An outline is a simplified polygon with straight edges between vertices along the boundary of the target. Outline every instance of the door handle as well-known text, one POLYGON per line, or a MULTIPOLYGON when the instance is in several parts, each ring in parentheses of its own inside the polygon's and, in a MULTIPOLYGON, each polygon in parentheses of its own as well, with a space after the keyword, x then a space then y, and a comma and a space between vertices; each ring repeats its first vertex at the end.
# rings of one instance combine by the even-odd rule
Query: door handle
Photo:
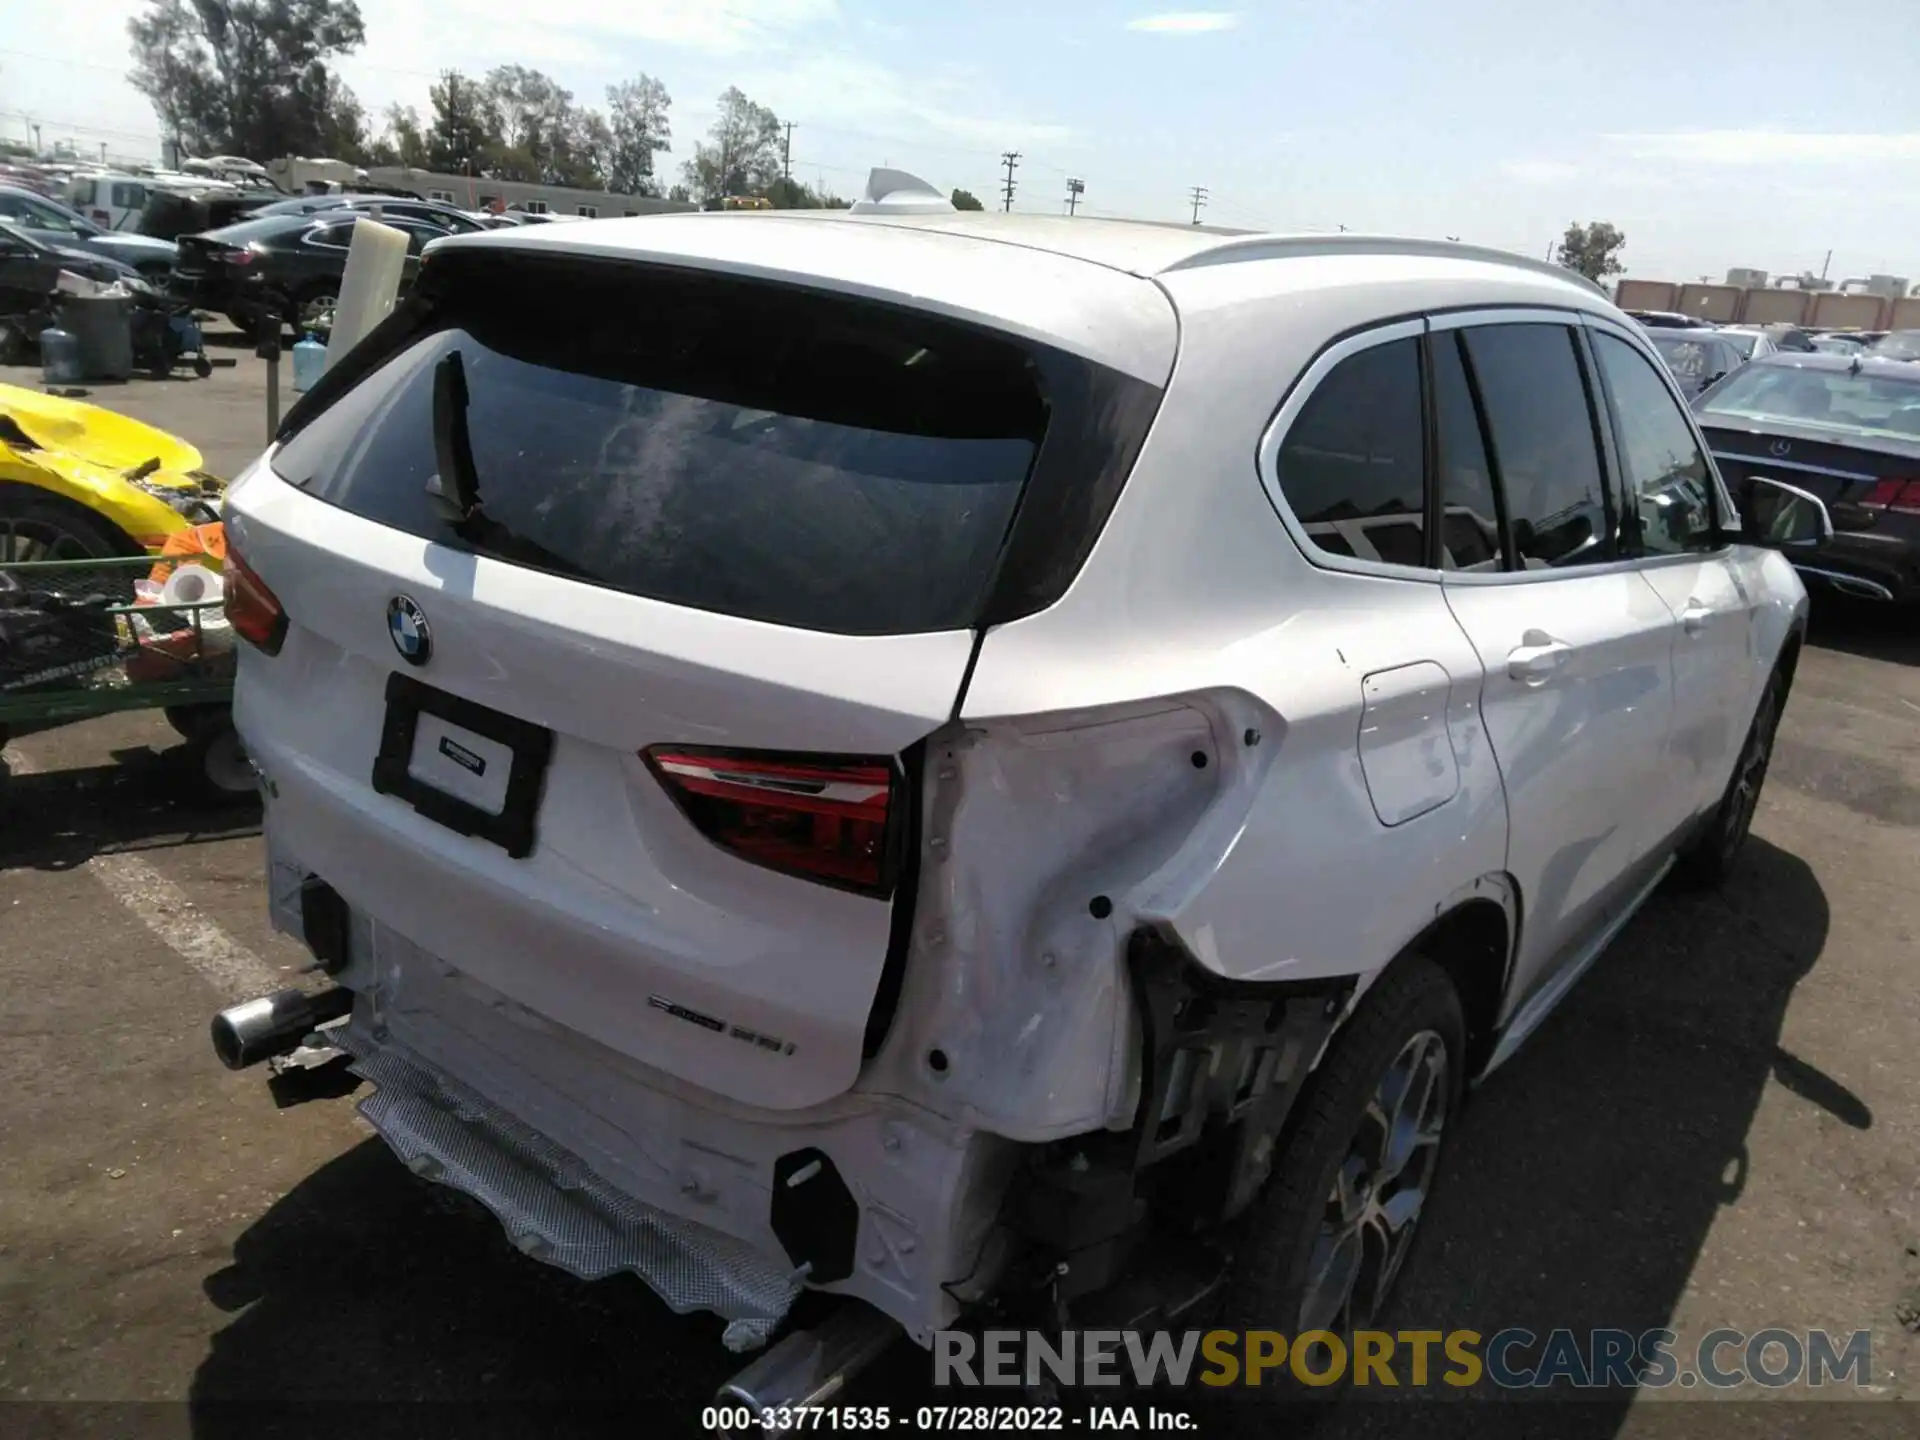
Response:
POLYGON ((1690 636, 1697 635, 1705 630, 1714 613, 1712 608, 1696 600, 1690 600, 1679 616, 1685 634, 1690 636))
POLYGON ((1509 652, 1507 668, 1510 678, 1528 685, 1542 684, 1558 670, 1571 650, 1571 646, 1537 630, 1529 630, 1522 638, 1523 644, 1509 652))

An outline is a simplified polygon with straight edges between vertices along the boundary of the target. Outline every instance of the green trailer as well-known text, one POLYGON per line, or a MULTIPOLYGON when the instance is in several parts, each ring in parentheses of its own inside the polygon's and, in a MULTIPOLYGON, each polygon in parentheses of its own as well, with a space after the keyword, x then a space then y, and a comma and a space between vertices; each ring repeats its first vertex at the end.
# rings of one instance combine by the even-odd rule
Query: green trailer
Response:
POLYGON ((16 562, 0 559, 0 745, 9 739, 120 711, 158 709, 193 748, 207 782, 220 794, 251 792, 255 779, 230 721, 236 640, 227 624, 217 592, 192 602, 159 603, 151 580, 178 562, 147 556, 16 562))

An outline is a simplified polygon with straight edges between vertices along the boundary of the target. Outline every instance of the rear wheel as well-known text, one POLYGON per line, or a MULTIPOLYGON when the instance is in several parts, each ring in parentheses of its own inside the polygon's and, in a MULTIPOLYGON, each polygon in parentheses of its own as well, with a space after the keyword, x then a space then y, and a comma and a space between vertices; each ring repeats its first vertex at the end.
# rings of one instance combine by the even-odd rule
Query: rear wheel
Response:
POLYGON ((1683 872, 1697 883, 1712 886, 1725 882, 1748 837, 1771 758, 1777 728, 1787 689, 1784 673, 1777 669, 1767 682, 1723 798, 1702 832, 1679 854, 1678 861, 1683 872))
POLYGON ((1401 1273, 1436 1176, 1444 1135, 1458 1108, 1466 1069, 1465 1028, 1458 993, 1442 969, 1420 956, 1398 960, 1376 983, 1338 1036, 1302 1095, 1267 1192, 1235 1223, 1240 1237, 1223 1301, 1222 1321, 1342 1334, 1375 1326, 1401 1273))
POLYGON ((290 311, 289 322, 297 337, 320 330, 323 321, 330 327, 332 314, 337 305, 337 282, 322 282, 308 287, 300 293, 290 311))

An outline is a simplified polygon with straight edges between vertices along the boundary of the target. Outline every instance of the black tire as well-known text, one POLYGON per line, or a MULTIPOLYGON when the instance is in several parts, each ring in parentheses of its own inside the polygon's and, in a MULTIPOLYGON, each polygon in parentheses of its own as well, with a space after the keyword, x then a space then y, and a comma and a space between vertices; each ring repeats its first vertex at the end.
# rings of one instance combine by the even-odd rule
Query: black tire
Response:
POLYGON ((0 484, 0 563, 33 559, 81 559, 138 556, 144 551, 135 539, 102 517, 73 502, 23 484, 0 484))
POLYGON ((1292 1338, 1304 1330, 1325 1329, 1337 1334, 1377 1324, 1410 1250, 1441 1158, 1446 1128, 1458 1114, 1467 1062, 1465 1025, 1458 993, 1445 972, 1425 957, 1408 954, 1378 979, 1335 1040, 1294 1107, 1269 1186, 1233 1225, 1233 1265, 1215 1309, 1221 1325, 1278 1329, 1292 1338), (1432 1142, 1405 1148, 1399 1175, 1419 1180, 1419 1194, 1382 1188, 1360 1201, 1356 1158, 1372 1137, 1385 1134, 1372 1118, 1378 1094, 1417 1042, 1425 1055, 1438 1046, 1445 1068, 1425 1086, 1432 1107, 1415 1102, 1414 1135, 1432 1128, 1432 1142), (1316 1277, 1338 1270, 1320 1263, 1357 1245, 1361 1258, 1354 1269, 1354 1295, 1336 1314, 1326 1314, 1325 1298, 1335 1287, 1313 1288, 1316 1277), (1347 1219, 1355 1207, 1335 1204, 1342 1193, 1364 1212, 1377 1203, 1406 1210, 1402 1229, 1372 1231, 1347 1219), (1353 1245, 1335 1244, 1328 1235, 1351 1228, 1353 1245), (1377 1258, 1368 1248, 1371 1236, 1385 1245, 1377 1258), (1361 1287, 1372 1288, 1362 1304, 1361 1287))
POLYGON ((169 706, 164 708, 163 715, 169 725, 185 740, 195 741, 212 728, 230 724, 230 711, 227 705, 219 703, 169 706))
POLYGON ((212 374, 213 367, 209 358, 204 355, 198 355, 191 361, 194 374, 199 378, 206 379, 212 374))
POLYGON ((1764 689, 1721 800, 1706 823, 1677 855, 1677 867, 1687 880, 1702 887, 1716 887, 1727 881, 1745 845, 1770 763, 1775 737, 1790 685, 1784 668, 1776 668, 1764 689))

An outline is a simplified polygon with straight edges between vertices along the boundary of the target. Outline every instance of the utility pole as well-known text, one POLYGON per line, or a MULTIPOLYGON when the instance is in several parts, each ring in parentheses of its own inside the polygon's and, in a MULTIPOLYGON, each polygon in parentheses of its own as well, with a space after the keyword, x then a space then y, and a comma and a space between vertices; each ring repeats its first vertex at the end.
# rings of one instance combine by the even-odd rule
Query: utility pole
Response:
POLYGON ((783 144, 783 180, 785 187, 790 193, 784 198, 791 199, 791 174, 790 165, 792 132, 795 127, 795 122, 785 122, 785 138, 783 144))
POLYGON ((1199 225, 1199 211, 1206 205, 1208 192, 1206 187, 1196 185, 1190 188, 1190 198, 1192 209, 1192 224, 1199 225))
POLYGON ((1084 191, 1084 184, 1079 178, 1069 178, 1066 183, 1068 192, 1067 205, 1067 212, 1070 217, 1075 214, 1079 197, 1084 191))
POLYGON ((1003 189, 1003 211, 1010 212, 1012 199, 1015 192, 1014 172, 1021 157, 1020 152, 1011 151, 1001 154, 1006 173, 1003 189))
POLYGON ((1821 272, 1821 277, 1824 281, 1827 277, 1832 255, 1832 249, 1830 248, 1826 255, 1821 272))

